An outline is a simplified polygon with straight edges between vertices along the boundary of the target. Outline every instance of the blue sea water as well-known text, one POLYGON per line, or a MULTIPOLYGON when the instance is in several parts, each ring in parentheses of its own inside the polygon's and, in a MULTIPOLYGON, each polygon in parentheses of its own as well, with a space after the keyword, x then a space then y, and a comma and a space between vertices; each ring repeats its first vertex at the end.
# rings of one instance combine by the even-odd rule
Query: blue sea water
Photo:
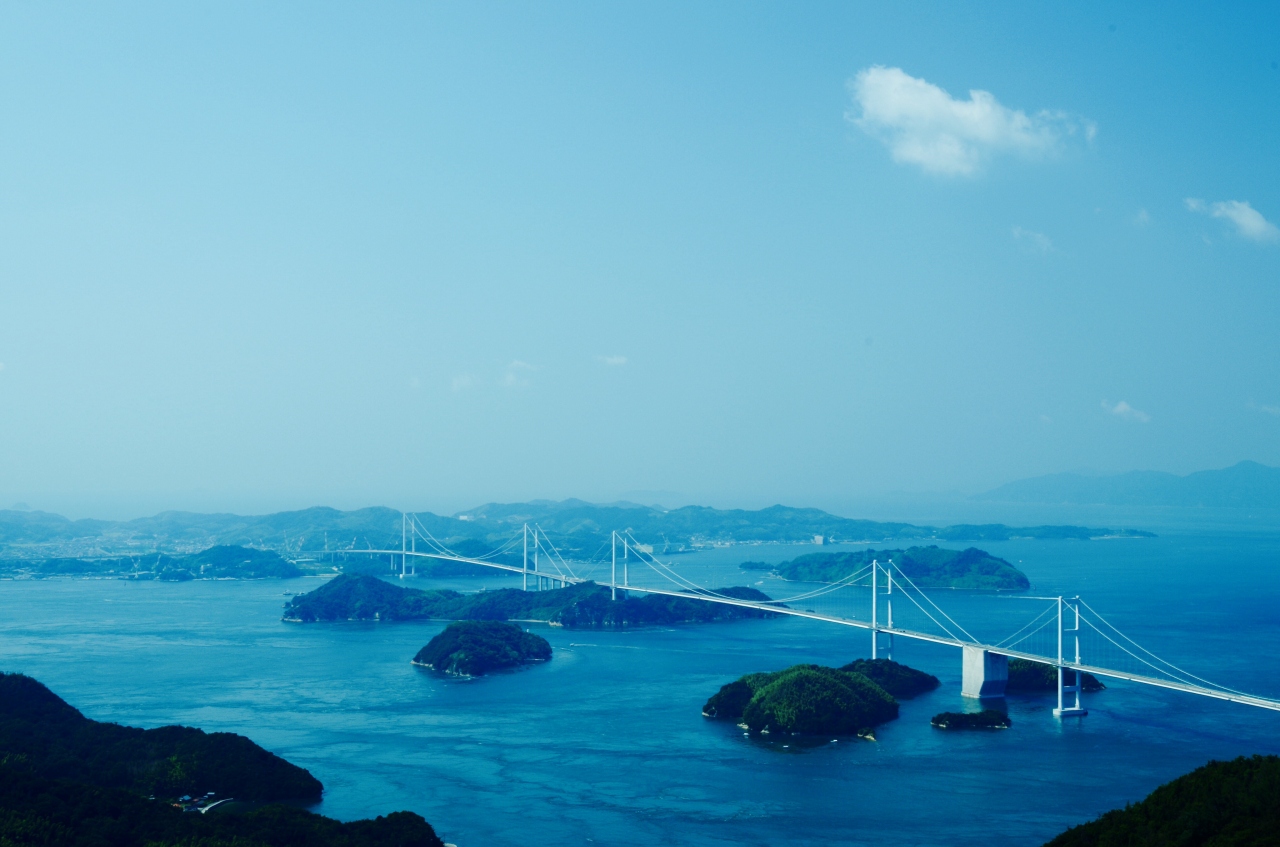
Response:
MULTIPOLYGON (((285 593, 311 590, 317 580, 205 581, 176 584, 103 580, 0 581, 0 669, 32 674, 92 718, 148 727, 178 723, 243 734, 309 770, 327 786, 317 811, 347 820, 411 808, 460 847, 589 844, 628 845, 1038 845, 1066 827, 1143 797, 1156 786, 1213 759, 1280 751, 1280 713, 1118 681, 1087 699, 1088 718, 1057 721, 1048 695, 1007 698, 1013 729, 992 733, 950 733, 931 729, 928 718, 939 711, 962 709, 959 653, 953 648, 898 640, 894 658, 940 676, 939 690, 903 704, 900 719, 878 729, 875 740, 760 741, 699 715, 705 698, 741 674, 804 662, 840 664, 870 652, 866 632, 792 618, 604 633, 535 627, 556 649, 548 665, 471 681, 454 680, 411 666, 409 660, 443 623, 284 624, 279 620, 285 593)), ((981 545, 1021 566, 1038 594, 1080 593, 1135 639, 1184 668, 1250 693, 1280 698, 1280 533, 1172 533, 1157 539, 1080 542, 1016 541, 981 545)), ((779 560, 814 549, 764 546, 680 557, 680 569, 725 584, 743 559, 779 560)), ((938 600, 968 627, 1000 629, 1014 601, 957 593, 938 600)))

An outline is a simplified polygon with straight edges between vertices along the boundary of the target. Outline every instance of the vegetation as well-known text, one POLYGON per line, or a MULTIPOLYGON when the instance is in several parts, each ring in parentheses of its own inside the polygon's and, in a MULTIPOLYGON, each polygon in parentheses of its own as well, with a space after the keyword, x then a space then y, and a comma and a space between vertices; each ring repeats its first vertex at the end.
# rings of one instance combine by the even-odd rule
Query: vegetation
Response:
POLYGON ((429 824, 415 813, 399 812, 375 819, 344 823, 289 806, 270 804, 244 814, 216 810, 210 814, 185 814, 175 799, 214 791, 216 796, 253 802, 318 799, 323 786, 306 771, 279 758, 240 736, 176 726, 145 730, 92 721, 33 679, 17 674, 0 674, 0 844, 4 847, 316 847, 444 847, 429 824))
POLYGON ((798 665, 779 672, 750 674, 722 687, 702 708, 705 717, 741 722, 752 734, 785 733, 837 735, 862 734, 875 726, 898 717, 898 703, 889 693, 860 673, 814 665, 798 665))
POLYGON ((931 545, 926 547, 822 553, 804 555, 775 566, 774 572, 785 579, 810 582, 836 582, 846 578, 877 560, 883 563, 889 559, 920 588, 951 588, 997 590, 1025 590, 1031 586, 1027 577, 1010 563, 976 548, 970 548, 960 551, 939 548, 931 545))
POLYGON ((934 716, 931 720, 931 725, 937 728, 954 730, 981 729, 1008 729, 1011 725, 1011 721, 1005 713, 992 709, 985 709, 976 713, 944 712, 934 716))
POLYGON ((840 668, 843 671, 857 673, 866 677, 897 699, 909 699, 937 688, 940 683, 937 677, 901 664, 888 659, 858 659, 840 668))
POLYGON ((303 847, 443 847, 443 843, 425 820, 411 812, 398 812, 374 819, 345 823, 289 806, 271 805, 243 814, 224 813, 188 814, 162 800, 149 800, 127 790, 67 780, 50 780, 13 765, 0 765, 0 845, 7 847, 303 847))
POLYGON ((1045 847, 1245 847, 1249 845, 1275 845, 1280 831, 1280 758, 1273 756, 1239 757, 1229 762, 1212 762, 1158 788, 1142 801, 1105 814, 1095 821, 1071 828, 1048 843, 1045 847))
MULTIPOLYGON (((371 576, 342 575, 306 594, 295 597, 286 605, 284 620, 294 622, 346 620, 541 620, 573 628, 619 628, 657 624, 715 621, 765 617, 773 614, 753 609, 662 595, 627 596, 620 590, 618 600, 611 600, 609 588, 590 582, 539 592, 505 589, 467 594, 448 590, 432 591, 400 587, 371 576)), ((768 602, 768 596, 752 588, 735 587, 716 591, 735 598, 768 602)))
POLYGON ((37 681, 21 674, 0 673, 0 761, 19 763, 37 775, 53 779, 69 779, 161 796, 177 796, 207 791, 251 801, 319 798, 323 786, 310 773, 268 752, 245 737, 230 733, 206 733, 197 728, 170 726, 148 730, 92 721, 37 681))
MULTIPOLYGON (((1056 666, 1020 659, 1010 659, 1008 663, 1008 681, 1006 687, 1006 692, 1056 692, 1058 683, 1056 666)), ((1082 684, 1082 692, 1094 692, 1105 689, 1105 685, 1092 675, 1084 672, 1082 684)), ((1075 671, 1065 670, 1065 684, 1073 686, 1075 671)))
POLYGON ((492 671, 517 667, 550 660, 553 649, 544 638, 524 631, 514 624, 491 621, 458 621, 450 624, 417 653, 412 663, 453 675, 480 676, 492 671))

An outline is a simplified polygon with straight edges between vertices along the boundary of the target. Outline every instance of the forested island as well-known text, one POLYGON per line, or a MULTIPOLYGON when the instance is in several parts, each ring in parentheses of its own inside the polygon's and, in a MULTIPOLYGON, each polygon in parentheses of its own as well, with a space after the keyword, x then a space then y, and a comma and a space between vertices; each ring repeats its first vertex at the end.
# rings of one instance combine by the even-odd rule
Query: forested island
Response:
POLYGON ((936 728, 947 730, 993 729, 1006 729, 1011 727, 1011 721, 1005 713, 992 709, 985 709, 975 713, 944 712, 934 716, 931 720, 931 725, 936 728))
POLYGON ((316 801, 323 787, 311 774, 265 750, 242 736, 176 726, 145 730, 90 720, 30 676, 5 673, 0 674, 0 845, 146 845, 150 847, 355 847, 444 847, 430 825, 415 813, 399 812, 380 818, 345 823, 273 801, 316 801), (183 814, 195 795, 271 804, 243 813, 183 814))
MULTIPOLYGON (((504 589, 466 594, 450 590, 428 590, 405 588, 368 575, 341 575, 310 592, 293 598, 286 606, 282 620, 298 623, 349 620, 478 620, 491 621, 524 620, 546 622, 572 628, 622 628, 657 624, 698 623, 768 617, 774 613, 755 609, 662 595, 628 596, 619 588, 617 600, 612 600, 610 588, 589 582, 546 591, 527 591, 504 589)), ((771 598, 753 588, 735 587, 715 590, 719 595, 767 603, 771 598)))
MULTIPOLYGON (((1016 658, 1008 660, 1008 676, 1006 691, 1011 693, 1056 692, 1058 684, 1057 670, 1056 666, 1016 658)), ((1091 674, 1084 673, 1080 689, 1084 692, 1095 692, 1105 689, 1105 685, 1091 674)), ((1073 685, 1076 671, 1064 670, 1064 681, 1066 685, 1073 685)))
POLYGON ((448 674, 460 676, 481 676, 494 671, 516 668, 531 664, 549 661, 552 655, 552 648, 546 639, 522 630, 514 624, 495 621, 468 621, 452 622, 416 654, 412 663, 448 674))
MULTIPOLYGON (((876 561, 884 565, 891 559, 900 571, 921 588, 943 588, 1018 591, 1030 588, 1028 577, 1010 563, 979 549, 952 550, 931 546, 909 548, 815 553, 800 556, 772 567, 773 573, 784 579, 800 581, 833 583, 847 578, 876 561)), ((855 583, 871 582, 869 573, 855 583)), ((752 562, 749 569, 759 569, 759 563, 752 562)))
MULTIPOLYGON (((705 717, 738 723, 754 735, 781 733, 807 735, 866 735, 877 725, 897 718, 899 706, 895 697, 866 674, 851 669, 852 664, 839 669, 803 663, 778 672, 749 674, 725 685, 706 702, 702 712, 705 717)), ((936 678, 895 663, 879 660, 861 665, 909 696, 937 686, 936 678)))
POLYGON ((1198 769, 1161 786, 1141 801, 1106 813, 1096 820, 1071 828, 1047 843, 1044 847, 1160 847, 1178 845, 1213 847, 1236 847, 1276 845, 1280 831, 1280 758, 1273 755, 1244 757, 1225 762, 1212 761, 1198 769))

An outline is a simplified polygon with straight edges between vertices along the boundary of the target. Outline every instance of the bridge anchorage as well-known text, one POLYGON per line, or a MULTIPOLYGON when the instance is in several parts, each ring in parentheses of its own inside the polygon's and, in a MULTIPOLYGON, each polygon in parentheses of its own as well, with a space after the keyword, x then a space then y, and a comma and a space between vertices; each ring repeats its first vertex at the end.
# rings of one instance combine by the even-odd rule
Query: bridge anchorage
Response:
MULTIPOLYGON (((523 590, 540 590, 591 582, 608 585, 613 599, 630 594, 653 594, 752 609, 871 631, 871 657, 893 658, 895 637, 961 648, 962 696, 980 699, 1005 696, 1011 658, 1056 668, 1057 705, 1052 712, 1059 719, 1087 716, 1081 697, 1086 673, 1280 712, 1280 700, 1254 695, 1208 681, 1152 653, 1110 623, 1081 597, 1019 596, 1011 599, 1044 604, 1038 613, 1002 640, 976 638, 927 595, 890 559, 883 563, 876 561, 833 583, 801 584, 794 596, 767 600, 742 599, 697 583, 678 567, 656 558, 652 546, 638 543, 629 530, 615 531, 593 556, 566 560, 540 526, 526 524, 497 549, 478 556, 459 555, 435 538, 409 513, 404 513, 401 550, 348 548, 344 554, 390 555, 394 567, 398 556, 400 578, 413 575, 409 561, 421 559, 466 563, 520 576, 523 590), (882 596, 886 618, 880 618, 882 596)), ((1000 617, 1010 628, 1023 619, 1000 613, 1016 607, 1003 599, 983 611, 985 617, 1000 617)))

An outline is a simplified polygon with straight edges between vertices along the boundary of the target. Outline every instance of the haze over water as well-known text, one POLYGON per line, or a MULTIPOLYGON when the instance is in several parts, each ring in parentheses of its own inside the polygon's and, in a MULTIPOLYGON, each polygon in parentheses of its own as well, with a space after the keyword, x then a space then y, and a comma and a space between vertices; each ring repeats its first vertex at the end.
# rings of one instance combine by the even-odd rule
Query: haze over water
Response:
MULTIPOLYGON (((758 741, 700 715, 701 704, 721 685, 745 673, 809 662, 836 665, 870 653, 866 631, 789 619, 601 633, 537 627, 556 649, 549 665, 467 682, 411 667, 409 660, 443 623, 283 624, 279 619, 286 592, 311 590, 316 579, 178 583, 71 580, 0 581, 0 665, 34 675, 91 717, 144 726, 178 723, 241 733, 311 771, 327 786, 319 811, 345 820, 412 808, 459 845, 872 844, 1035 845, 1068 826, 1144 796, 1157 785, 1213 759, 1280 751, 1280 714, 1108 679, 1109 690, 1087 697, 1088 717, 1060 722, 1051 716, 1052 695, 1008 697, 1012 730, 957 735, 932 729, 927 720, 938 711, 963 708, 957 650, 898 639, 894 658, 940 676, 939 690, 903 704, 901 718, 877 729, 875 742, 825 739, 758 741)), ((1141 644, 1203 677, 1256 694, 1280 696, 1280 619, 1275 614, 1280 533, 1166 534, 1158 539, 1093 542, 1015 541, 983 545, 1026 570, 1036 594, 1080 593, 1141 644)), ((681 572, 728 578, 743 558, 780 560, 813 548, 763 545, 678 557, 681 572)), ((1012 600, 985 595, 938 592, 938 602, 967 626, 997 628, 1012 600)), ((454 587, 497 586, 502 580, 457 580, 454 587)))

